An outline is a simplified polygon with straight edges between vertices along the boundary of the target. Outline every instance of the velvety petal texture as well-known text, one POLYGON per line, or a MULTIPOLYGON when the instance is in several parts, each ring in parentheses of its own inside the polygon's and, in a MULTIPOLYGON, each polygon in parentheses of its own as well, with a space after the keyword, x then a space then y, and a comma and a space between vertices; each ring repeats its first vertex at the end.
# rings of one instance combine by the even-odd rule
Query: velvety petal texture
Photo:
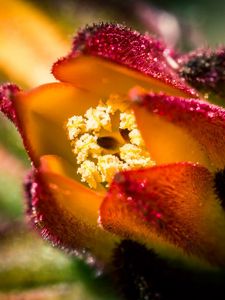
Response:
POLYGON ((76 253, 94 263, 96 260, 90 260, 90 255, 94 256, 100 262, 107 262, 110 258, 112 251, 119 239, 102 229, 97 225, 98 209, 102 200, 103 196, 85 187, 76 181, 70 179, 65 172, 66 167, 64 162, 59 158, 52 156, 46 156, 41 158, 41 165, 39 169, 35 170, 26 183, 26 191, 28 202, 28 215, 30 220, 43 237, 43 238, 48 239, 55 245, 65 248, 70 251, 76 251, 76 253))
MULTIPOLYGON (((225 267, 225 215, 221 203, 224 196, 225 140, 225 110, 219 107, 197 99, 197 92, 180 77, 177 63, 173 58, 172 52, 160 41, 149 35, 142 35, 123 26, 111 24, 100 24, 87 27, 75 37, 71 53, 54 64, 52 71, 55 77, 62 82, 45 84, 27 92, 21 91, 14 85, 7 84, 0 87, 0 110, 16 124, 32 162, 34 169, 26 184, 26 190, 28 201, 28 217, 44 238, 51 240, 54 244, 84 256, 93 262, 92 255, 103 264, 111 261, 114 249, 122 239, 127 238, 140 243, 167 257, 177 255, 197 262, 205 266, 225 267), (101 100, 106 101, 112 95, 116 95, 123 101, 128 101, 136 117, 137 127, 140 131, 151 159, 155 165, 151 167, 126 171, 116 174, 108 192, 104 189, 95 190, 82 183, 77 169, 76 158, 73 153, 66 126, 68 119, 74 116, 82 118, 89 108, 96 108, 101 100)), ((119 123, 120 114, 115 113, 115 123, 119 123)))
MULTIPOLYGON (((206 155, 203 161, 198 161, 200 154, 194 162, 200 162, 207 166, 210 170, 219 170, 225 168, 225 110, 218 106, 213 105, 203 101, 194 99, 187 99, 170 96, 163 94, 144 93, 139 93, 138 89, 134 89, 130 94, 131 98, 137 105, 134 106, 138 125, 141 130, 147 146, 151 154, 151 146, 154 142, 151 138, 151 133, 146 131, 146 124, 151 124, 152 116, 157 116, 157 119, 166 120, 166 125, 170 126, 170 124, 174 125, 174 130, 178 127, 182 129, 183 135, 188 133, 189 139, 193 138, 198 143, 203 155, 206 155)), ((183 150, 189 153, 195 149, 187 148, 183 150)), ((174 146, 178 142, 180 141, 173 141, 174 146)), ((164 135, 166 138, 166 127, 165 129, 164 135)), ((164 144, 164 151, 168 151, 167 150, 164 144)), ((157 128, 155 128, 156 134, 157 134, 157 128)), ((174 157, 176 160, 176 155, 174 157)))
POLYGON ((212 97, 211 93, 218 95, 224 99, 225 95, 225 47, 220 47, 215 50, 209 49, 199 49, 197 50, 179 57, 178 61, 179 65, 179 72, 182 77, 191 85, 200 91, 204 93, 209 93, 212 97))
POLYGON ((0 85, 0 111, 1 111, 12 121, 16 124, 17 123, 15 109, 12 103, 12 99, 16 93, 20 90, 18 86, 15 85, 10 83, 5 83, 7 84, 0 85))
MULTIPOLYGON (((108 193, 101 206, 100 213, 100 220, 102 225, 105 229, 127 238, 138 241, 150 247, 156 247, 156 252, 167 242, 179 248, 182 248, 187 255, 194 255, 209 262, 213 265, 224 266, 225 262, 225 231, 220 229, 225 227, 225 220, 224 213, 214 192, 214 182, 212 174, 205 167, 190 163, 178 163, 148 168, 141 170, 123 172, 116 175, 108 193)), ((177 249, 173 249, 175 253, 177 249)))
POLYGON ((97 25, 89 26, 78 33, 74 40, 72 52, 66 57, 58 61, 53 67, 53 73, 58 80, 70 82, 73 81, 77 85, 72 75, 73 73, 78 82, 82 79, 77 78, 76 73, 78 71, 88 73, 91 69, 93 74, 94 70, 91 64, 84 71, 84 67, 77 70, 77 66, 80 61, 83 56, 85 61, 90 55, 104 60, 113 63, 132 69, 146 75, 154 80, 162 83, 163 90, 166 88, 174 92, 184 96, 196 96, 196 91, 188 86, 183 79, 182 80, 174 69, 177 66, 171 55, 171 50, 167 48, 163 42, 156 38, 147 34, 143 35, 124 26, 112 24, 99 24, 97 25), (165 83, 167 87, 163 86, 165 83))

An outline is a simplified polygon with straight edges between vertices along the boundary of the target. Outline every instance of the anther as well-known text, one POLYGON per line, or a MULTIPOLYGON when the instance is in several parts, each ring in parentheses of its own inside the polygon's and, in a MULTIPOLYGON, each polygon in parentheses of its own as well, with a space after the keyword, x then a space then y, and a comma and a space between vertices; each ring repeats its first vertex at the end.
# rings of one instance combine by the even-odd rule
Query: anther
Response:
POLYGON ((95 108, 90 107, 82 116, 73 116, 67 121, 68 138, 70 138, 72 150, 76 157, 77 167, 77 174, 81 176, 81 181, 89 185, 89 187, 96 189, 100 188, 101 186, 108 187, 110 183, 113 179, 115 174, 124 170, 140 168, 156 164, 151 160, 149 154, 145 148, 144 142, 138 129, 133 111, 128 106, 126 101, 117 95, 111 96, 104 104, 101 100, 95 108))

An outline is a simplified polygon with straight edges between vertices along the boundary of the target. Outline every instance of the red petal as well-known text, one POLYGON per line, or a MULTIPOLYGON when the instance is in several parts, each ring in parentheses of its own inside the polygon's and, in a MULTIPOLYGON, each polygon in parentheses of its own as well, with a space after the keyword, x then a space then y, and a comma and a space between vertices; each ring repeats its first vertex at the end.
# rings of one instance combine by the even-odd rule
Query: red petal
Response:
MULTIPOLYGON (((105 229, 117 234, 121 235, 126 238, 130 238, 153 247, 158 251, 164 246, 166 251, 165 243, 174 245, 184 250, 186 254, 194 255, 215 265, 225 266, 225 221, 224 214, 214 193, 214 184, 213 177, 206 168, 189 163, 177 163, 179 164, 164 165, 136 171, 130 171, 119 173, 112 184, 108 193, 104 200, 100 209, 101 223, 105 229)), ((176 247, 171 250, 176 254, 176 247)))
MULTIPOLYGON (((189 134, 190 137, 195 139, 199 143, 202 150, 208 157, 210 164, 210 169, 223 169, 225 165, 225 109, 200 100, 179 98, 161 94, 155 94, 151 93, 147 94, 138 94, 138 89, 136 94, 134 89, 131 94, 131 98, 137 103, 142 106, 135 105, 134 108, 136 115, 138 125, 141 130, 149 151, 151 152, 151 144, 155 143, 151 139, 151 134, 146 134, 146 124, 149 124, 153 115, 160 117, 159 119, 165 120, 168 125, 172 124, 183 130, 184 134, 189 134)), ((186 153, 191 153, 192 149, 186 149, 186 153)))
MULTIPOLYGON (((87 27, 78 33, 74 41, 72 53, 67 57, 58 61, 53 67, 53 73, 56 78, 62 81, 70 82, 79 85, 83 83, 83 87, 88 87, 88 85, 84 86, 85 78, 91 78, 95 81, 97 75, 97 81, 103 81, 107 79, 107 75, 101 77, 93 68, 88 60, 88 56, 95 56, 134 70, 142 73, 162 83, 166 84, 167 88, 172 88, 181 94, 191 96, 196 96, 196 92, 191 88, 180 78, 175 70, 171 66, 169 62, 173 60, 170 56, 167 48, 161 41, 149 35, 144 35, 120 25, 110 24, 100 24, 87 27), (86 68, 80 66, 80 57, 84 57, 86 68)), ((96 64, 101 63, 97 59, 96 64)))
POLYGON ((8 83, 1 85, 0 86, 0 111, 2 111, 10 120, 16 124, 17 124, 16 115, 15 110, 11 101, 15 94, 20 91, 19 87, 16 86, 16 85, 8 83))
POLYGON ((99 227, 97 223, 98 215, 98 209, 102 200, 103 195, 95 192, 68 177, 66 173, 63 174, 67 168, 66 162, 54 156, 44 156, 41 161, 41 166, 39 170, 34 172, 33 177, 27 181, 26 188, 26 193, 28 197, 28 214, 32 222, 44 238, 52 241, 54 245, 71 250, 88 258, 89 253, 93 255, 101 262, 105 262, 110 259, 111 253, 117 239, 110 234, 99 227))
POLYGON ((180 65, 179 70, 180 76, 184 78, 188 83, 203 93, 206 93, 209 97, 209 101, 214 101, 216 100, 221 102, 221 105, 224 105, 225 91, 225 47, 218 47, 217 49, 213 50, 209 48, 198 49, 185 55, 181 56, 178 60, 180 65), (215 96, 215 94, 219 96, 219 100, 215 96))

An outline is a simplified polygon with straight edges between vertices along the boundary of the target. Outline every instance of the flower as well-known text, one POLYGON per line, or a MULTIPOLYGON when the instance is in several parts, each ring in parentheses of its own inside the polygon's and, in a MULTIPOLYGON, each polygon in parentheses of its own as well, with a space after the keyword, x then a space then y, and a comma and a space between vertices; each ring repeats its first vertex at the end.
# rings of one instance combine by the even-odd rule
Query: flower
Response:
POLYGON ((175 53, 160 41, 149 35, 142 35, 123 26, 110 24, 101 24, 91 26, 79 32, 74 41, 71 53, 54 64, 52 71, 54 76, 61 82, 46 84, 25 92, 10 84, 3 85, 0 90, 0 108, 15 124, 20 132, 34 168, 26 183, 28 198, 28 215, 43 237, 49 239, 56 245, 73 250, 91 260, 90 254, 105 265, 111 261, 114 250, 122 239, 130 239, 151 248, 164 257, 173 256, 203 266, 225 267, 225 229, 224 202, 225 158, 224 154, 225 138, 225 109, 200 99, 196 91, 187 84, 179 75, 175 53))

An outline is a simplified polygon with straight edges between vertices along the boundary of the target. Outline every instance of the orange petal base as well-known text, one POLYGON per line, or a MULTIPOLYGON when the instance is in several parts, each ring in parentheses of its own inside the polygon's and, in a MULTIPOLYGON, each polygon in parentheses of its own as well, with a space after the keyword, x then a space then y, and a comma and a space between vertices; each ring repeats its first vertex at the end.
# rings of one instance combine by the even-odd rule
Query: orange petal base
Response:
POLYGON ((115 243, 118 239, 98 226, 97 222, 99 205, 100 206, 103 196, 85 187, 76 181, 68 178, 66 172, 67 165, 59 158, 52 156, 44 156, 41 160, 41 166, 38 171, 34 172, 32 180, 28 182, 27 188, 29 204, 29 209, 28 214, 32 222, 44 238, 50 239, 54 244, 69 250, 74 250, 88 259, 90 254, 95 256, 99 262, 106 262, 110 259, 115 243))
POLYGON ((175 164, 154 167, 147 169, 119 173, 115 178, 105 199, 104 200, 100 210, 101 222, 102 226, 107 230, 120 235, 140 242, 150 247, 157 247, 156 251, 159 251, 161 245, 165 243, 175 245, 178 249, 181 248, 187 255, 194 256, 204 259, 213 265, 221 266, 225 266, 225 231, 220 229, 225 227, 225 220, 223 212, 216 197, 215 199, 213 178, 206 168, 190 163, 179 163, 175 164))

